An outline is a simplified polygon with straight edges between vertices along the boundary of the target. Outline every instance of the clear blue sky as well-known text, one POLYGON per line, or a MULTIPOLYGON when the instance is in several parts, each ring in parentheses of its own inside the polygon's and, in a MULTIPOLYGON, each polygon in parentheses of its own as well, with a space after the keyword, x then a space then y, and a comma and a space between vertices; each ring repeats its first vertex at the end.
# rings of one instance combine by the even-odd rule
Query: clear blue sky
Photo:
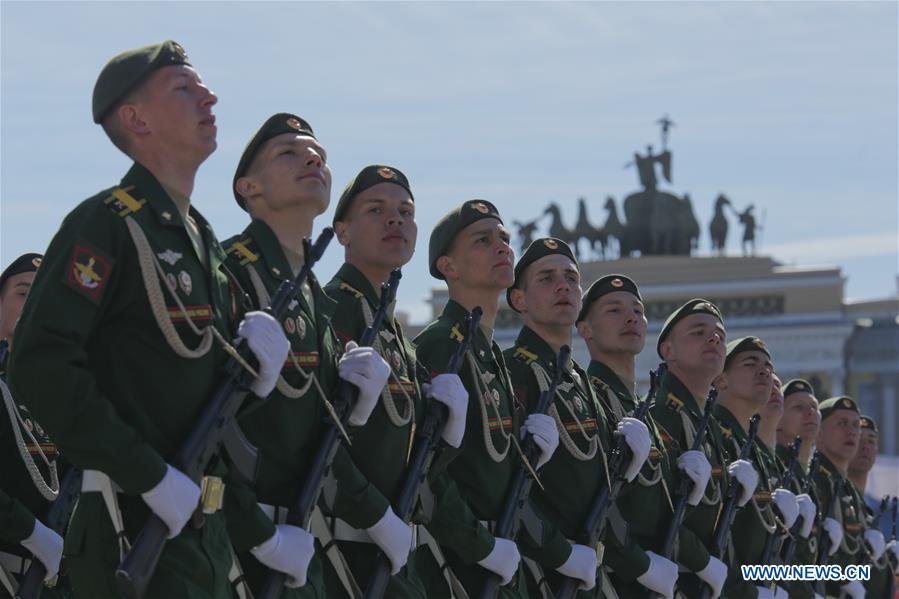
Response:
MULTIPOLYGON (((244 228, 247 216, 233 202, 229 184, 242 148, 262 121, 276 111, 291 111, 307 118, 328 150, 334 175, 332 207, 319 223, 328 223, 341 189, 362 165, 377 162, 398 166, 409 176, 417 199, 419 248, 402 281, 400 306, 420 322, 429 314, 423 301, 436 282, 427 275, 427 238, 434 223, 453 205, 478 196, 494 201, 508 220, 536 218, 550 200, 562 203, 567 226, 574 226, 577 196, 586 196, 593 224, 602 223, 601 201, 610 193, 619 201, 638 186, 635 171, 622 168, 635 152, 660 141, 654 121, 667 112, 676 123, 669 144, 674 153, 674 192, 690 192, 703 230, 702 253, 708 252, 707 226, 715 197, 723 190, 740 209, 753 202, 760 220, 764 211, 763 252, 790 264, 840 264, 845 271, 848 297, 880 297, 897 293, 897 3, 824 2, 658 3, 31 3, 0 2, 0 178, 0 266, 22 253, 45 248, 64 215, 83 199, 117 182, 129 165, 90 120, 90 95, 100 67, 119 50, 171 38, 179 41, 218 97, 219 150, 201 167, 193 199, 222 239, 244 228)), ((320 270, 326 280, 343 260, 335 244, 320 270)), ((737 253, 739 236, 732 218, 731 253, 737 253)))

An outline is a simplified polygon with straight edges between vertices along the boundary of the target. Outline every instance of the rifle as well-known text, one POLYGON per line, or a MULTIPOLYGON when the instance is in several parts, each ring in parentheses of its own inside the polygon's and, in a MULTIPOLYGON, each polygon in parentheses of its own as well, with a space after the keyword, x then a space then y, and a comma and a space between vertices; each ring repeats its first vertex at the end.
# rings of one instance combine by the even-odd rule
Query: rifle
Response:
MULTIPOLYGON (((608 473, 611 485, 603 486, 595 495, 584 524, 584 531, 581 537, 587 547, 596 547, 602 538, 608 521, 607 516, 609 508, 616 500, 624 481, 623 473, 625 466, 630 463, 631 452, 623 436, 619 436, 608 462, 608 473)), ((650 399, 656 393, 659 382, 662 378, 667 368, 665 363, 661 363, 657 370, 650 370, 650 388, 646 398, 634 411, 633 418, 645 423, 645 419, 648 412, 650 399)), ((556 599, 570 599, 574 597, 580 584, 579 580, 567 577, 562 583, 556 595, 556 599)))
MULTIPOLYGON (((47 526, 63 537, 81 488, 81 471, 71 466, 60 485, 57 497, 50 506, 47 513, 46 522, 47 526)), ((44 579, 47 574, 46 568, 41 561, 35 558, 31 562, 23 577, 15 596, 18 599, 39 599, 44 587, 44 579)))
MULTIPOLYGON (((213 458, 224 448, 239 474, 249 480, 254 479, 257 465, 256 451, 239 429, 235 417, 248 394, 255 373, 245 369, 244 363, 255 369, 257 362, 245 339, 238 338, 226 365, 224 378, 207 403, 189 435, 172 461, 172 465, 183 472, 193 481, 199 483, 213 458)), ((120 594, 129 599, 143 597, 157 565, 169 533, 167 525, 152 512, 116 572, 117 585, 120 594)), ((288 306, 335 234, 329 226, 322 231, 313 245, 307 238, 303 240, 305 263, 295 279, 283 281, 272 298, 271 305, 264 310, 280 322, 288 310, 288 306)))
MULTIPOLYGON (((790 532, 783 545, 781 555, 781 561, 785 564, 789 564, 793 562, 801 527, 801 522, 797 521, 790 530, 790 532)), ((811 489, 815 477, 817 473, 820 460, 820 453, 816 450, 813 455, 808 472, 801 488, 801 493, 808 494, 811 489)))
MULTIPOLYGON (((816 563, 821 566, 827 566, 830 560, 830 538, 824 529, 822 518, 822 525, 819 534, 818 554, 816 563)), ((834 484, 833 492, 829 500, 826 513, 828 517, 835 519, 837 509, 839 509, 840 499, 843 493, 844 481, 842 477, 838 477, 834 484)), ((823 596, 825 593, 825 581, 822 579, 815 582, 815 591, 823 596)))
MULTIPOLYGON (((520 451, 522 459, 514 473, 506 494, 503 507, 493 533, 494 537, 509 539, 516 539, 521 513, 525 508, 536 473, 530 468, 539 455, 539 449, 533 440, 533 435, 528 434, 522 442, 520 451)), ((534 414, 545 414, 552 403, 558 386, 561 382, 565 367, 570 359, 571 351, 570 346, 562 345, 556 358, 555 370, 549 387, 541 393, 534 414)), ((490 571, 480 595, 481 599, 495 599, 498 595, 502 580, 499 575, 490 571)))
MULTIPOLYGON (((419 500, 420 491, 426 480, 438 448, 440 439, 446 424, 447 408, 440 403, 431 398, 422 425, 418 428, 410 459, 398 494, 393 504, 394 512, 406 523, 410 523, 419 500)), ((478 306, 473 309, 466 319, 466 333, 451 357, 445 370, 446 374, 458 374, 462 367, 465 354, 468 350, 479 325, 482 309, 478 306)), ((391 567, 390 560, 383 552, 379 552, 378 563, 363 594, 363 599, 379 599, 383 596, 390 579, 391 567)))
MULTIPOLYGON (((892 499, 892 541, 897 541, 897 529, 899 529, 899 521, 897 521, 897 512, 899 512, 899 499, 895 495, 892 499)), ((897 585, 896 576, 891 570, 892 566, 888 555, 886 560, 888 573, 890 574, 887 599, 894 599, 897 585)))
MULTIPOLYGON (((667 559, 673 560, 674 548, 678 538, 681 525, 686 512, 687 500, 690 494, 692 483, 691 479, 685 474, 681 474, 678 488, 675 494, 677 501, 669 528, 660 554, 667 559)), ((698 427, 690 451, 696 451, 701 450, 712 415, 712 410, 717 401, 717 390, 712 388, 707 397, 703 415, 698 427)))
MULTIPOLYGON (((790 454, 786 470, 783 473, 775 488, 788 488, 793 478, 794 468, 798 459, 799 452, 802 441, 798 435, 790 446, 790 454)), ((775 543, 779 535, 775 524, 775 530, 767 535, 760 562, 760 564, 770 564, 775 552, 775 543)))
MULTIPOLYGON (((735 477, 731 477, 723 497, 724 501, 710 552, 713 557, 720 558, 724 555, 734 519, 736 515, 738 487, 739 483, 735 477)), ((760 416, 756 413, 750 420, 747 438, 741 450, 738 460, 747 460, 755 440, 760 422, 760 416)), ((704 584, 701 595, 702 599, 710 599, 713 590, 708 584, 704 584)))
POLYGON ((8 340, 4 338, 4 339, 0 340, 0 365, 2 365, 6 358, 9 351, 9 344, 8 340))
MULTIPOLYGON (((338 388, 337 399, 333 404, 332 419, 329 423, 308 473, 301 487, 297 499, 288 511, 285 523, 308 530, 313 513, 321 494, 324 482, 338 449, 351 413, 356 403, 359 391, 357 387, 348 381, 341 380, 338 388)), ((399 268, 391 271, 387 282, 381 285, 379 307, 373 315, 371 324, 365 329, 358 342, 360 347, 371 346, 380 330, 389 306, 394 300, 401 275, 399 268)), ((285 572, 269 569, 259 593, 259 599, 278 599, 281 595, 287 576, 285 572)))

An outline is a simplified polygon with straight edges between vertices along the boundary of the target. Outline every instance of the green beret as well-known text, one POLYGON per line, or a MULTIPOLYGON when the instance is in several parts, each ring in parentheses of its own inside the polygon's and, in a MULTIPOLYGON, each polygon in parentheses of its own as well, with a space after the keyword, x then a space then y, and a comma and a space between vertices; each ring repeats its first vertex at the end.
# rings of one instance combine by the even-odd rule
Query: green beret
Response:
POLYGON ((187 55, 182 46, 170 39, 161 43, 128 50, 112 58, 102 70, 94 86, 92 103, 93 121, 100 124, 109 111, 130 92, 134 89, 151 73, 161 67, 175 65, 191 65, 187 61, 187 55))
POLYGON ((474 199, 465 202, 445 215, 437 224, 432 231, 429 242, 429 269, 432 276, 438 279, 445 279, 438 269, 436 265, 438 259, 446 253, 455 238, 460 231, 470 225, 482 219, 494 218, 502 222, 496 207, 486 200, 474 199))
POLYGON ((761 351, 771 360, 771 354, 765 343, 760 338, 753 336, 740 338, 727 343, 726 349, 725 370, 732 360, 737 354, 752 351, 761 351))
POLYGON ((568 257, 574 263, 575 267, 579 269, 578 263, 567 243, 559 239, 549 237, 535 240, 532 242, 518 261, 514 269, 514 281, 512 286, 506 291, 506 297, 509 307, 516 311, 511 301, 511 290, 519 287, 524 270, 532 263, 544 257, 557 254, 568 257))
POLYGON ((837 410, 843 409, 850 410, 858 414, 860 413, 856 403, 851 397, 845 396, 838 396, 829 398, 820 403, 819 408, 821 415, 822 421, 831 415, 837 410))
POLYGON ((688 301, 670 315, 666 320, 659 335, 657 343, 657 353, 661 357, 660 345, 663 342, 676 324, 685 317, 695 314, 709 314, 716 317, 724 325, 723 317, 719 309, 712 303, 707 300, 700 298, 695 298, 688 301))
POLYGON ((11 277, 19 274, 36 271, 40 265, 42 260, 42 255, 35 253, 26 253, 13 261, 0 275, 0 292, 2 292, 3 285, 11 277))
POLYGON ((878 429, 875 421, 870 416, 864 415, 860 415, 860 425, 862 429, 868 429, 872 431, 876 434, 878 433, 878 429))
POLYGON ((583 296, 582 301, 582 308, 577 318, 577 323, 585 320, 590 308, 592 304, 603 296, 610 293, 620 291, 625 291, 632 294, 642 301, 642 297, 636 284, 632 279, 620 274, 611 274, 603 277, 594 282, 583 296))
POLYGON ((257 152, 266 141, 285 133, 292 133, 315 138, 312 128, 307 121, 291 113, 277 113, 267 119, 246 146, 240 159, 232 183, 232 188, 236 201, 242 209, 246 210, 245 199, 236 190, 236 181, 245 174, 257 152))
POLYGON ((342 219, 351 204, 354 197, 360 193, 380 183, 388 182, 396 184, 406 190, 414 202, 410 186, 406 177, 398 168, 382 165, 370 165, 363 168, 348 184, 344 190, 338 202, 332 224, 342 219))
POLYGON ((782 392, 785 398, 794 393, 805 392, 814 395, 814 390, 811 384, 807 381, 803 379, 792 379, 785 384, 782 388, 782 392))

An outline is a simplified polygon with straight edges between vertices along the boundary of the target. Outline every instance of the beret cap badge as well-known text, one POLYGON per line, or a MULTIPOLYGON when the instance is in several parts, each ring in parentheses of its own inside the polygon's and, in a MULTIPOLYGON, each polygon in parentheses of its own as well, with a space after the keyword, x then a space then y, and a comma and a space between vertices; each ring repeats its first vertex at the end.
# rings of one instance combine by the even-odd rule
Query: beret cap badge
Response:
POLYGON ((37 268, 41 265, 42 259, 41 257, 34 257, 31 262, 34 267, 37 268))
POLYGON ((483 214, 485 214, 489 212, 489 208, 483 203, 481 202, 477 202, 472 205, 473 208, 479 212, 483 214))
POLYGON ((301 122, 295 117, 291 117, 287 119, 286 123, 288 126, 297 130, 301 130, 302 126, 301 122))
POLYGON ((623 287, 624 283, 620 278, 616 278, 611 280, 610 284, 614 287, 619 288, 623 287))
POLYGON ((385 179, 396 179, 396 173, 391 169, 387 167, 380 167, 377 171, 378 175, 385 179))
POLYGON ((187 58, 187 53, 181 45, 176 42, 172 42, 172 49, 181 59, 186 60, 187 58))
POLYGON ((555 240, 551 239, 545 239, 544 241, 544 245, 548 248, 552 250, 554 250, 558 248, 558 244, 555 240))

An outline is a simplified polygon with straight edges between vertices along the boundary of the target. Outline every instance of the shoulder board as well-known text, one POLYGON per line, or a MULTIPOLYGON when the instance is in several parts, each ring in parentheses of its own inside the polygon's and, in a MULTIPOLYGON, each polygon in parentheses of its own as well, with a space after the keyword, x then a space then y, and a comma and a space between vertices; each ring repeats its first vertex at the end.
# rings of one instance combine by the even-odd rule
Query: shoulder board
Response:
POLYGON ((253 251, 254 242, 251 237, 246 237, 234 243, 225 251, 239 261, 241 266, 245 266, 250 263, 255 262, 259 259, 259 254, 253 251))
POLYGON ((346 291, 353 295, 360 300, 364 297, 363 293, 359 291, 347 283, 342 281, 338 288, 343 291, 346 291))
POLYGON ((537 355, 529 351, 523 347, 516 347, 513 357, 517 359, 523 360, 529 364, 537 360, 537 355))
POLYGON ((450 339, 457 340, 455 341, 462 342, 464 339, 464 335, 460 332, 458 323, 453 325, 449 335, 450 339))
POLYGON ((674 393, 669 393, 666 398, 665 406, 679 413, 683 408, 684 402, 677 398, 674 393))
POLYGON ((125 188, 117 187, 113 189, 108 197, 104 199, 104 204, 112 211, 122 218, 141 210, 146 203, 145 198, 139 200, 133 197, 130 192, 134 191, 135 186, 129 186, 125 188))
POLYGON ((591 384, 597 387, 601 390, 606 391, 610 389, 610 386, 606 382, 599 378, 595 376, 591 375, 590 378, 591 384))
POLYGON ((719 427, 721 431, 723 436, 725 439, 729 439, 733 437, 733 433, 732 429, 719 424, 719 427))

